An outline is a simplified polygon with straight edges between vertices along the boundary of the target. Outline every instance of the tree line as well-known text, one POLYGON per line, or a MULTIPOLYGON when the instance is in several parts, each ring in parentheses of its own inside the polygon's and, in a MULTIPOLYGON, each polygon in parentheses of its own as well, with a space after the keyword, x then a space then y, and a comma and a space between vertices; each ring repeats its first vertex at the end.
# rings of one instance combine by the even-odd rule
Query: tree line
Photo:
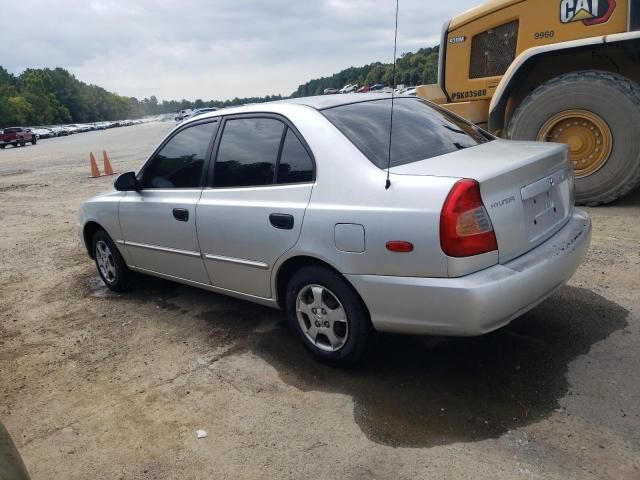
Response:
MULTIPOLYGON (((181 109, 213 107, 221 108, 240 104, 265 102, 285 98, 280 95, 269 95, 265 97, 236 98, 224 101, 214 100, 159 100, 154 96, 140 100, 134 97, 120 96, 101 87, 84 83, 63 68, 28 69, 16 76, 0 66, 0 128, 17 125, 47 125, 71 123, 84 123, 140 117, 175 112, 181 109)), ((325 88, 340 88, 348 83, 393 85, 393 65, 377 62, 361 67, 350 67, 329 77, 312 80, 300 86, 290 95, 294 97, 322 94, 325 88)), ((416 85, 435 82, 437 77, 438 47, 421 49, 414 53, 403 54, 396 62, 396 84, 416 85)))
POLYGON ((50 69, 28 69, 16 77, 0 66, 0 128, 12 125, 43 125, 76 122, 85 122, 126 118, 129 112, 130 106, 128 99, 109 92, 98 86, 86 84, 77 80, 74 76, 62 68, 50 69))
POLYGON ((63 68, 47 69, 28 69, 18 76, 13 75, 0 65, 0 128, 27 125, 31 126, 76 123, 86 123, 109 120, 119 120, 175 112, 181 109, 212 107, 218 108, 247 103, 258 103, 284 98, 279 95, 260 97, 238 98, 224 101, 182 100, 160 101, 154 96, 140 100, 134 97, 121 96, 108 91, 101 87, 84 83, 63 68))
POLYGON ((357 83, 361 85, 381 84, 388 86, 403 84, 411 86, 436 83, 438 70, 439 46, 429 48, 423 48, 414 53, 404 53, 396 60, 396 77, 394 83, 393 72, 393 63, 383 63, 377 62, 360 67, 350 67, 331 76, 312 80, 298 87, 298 89, 291 96, 298 97, 323 94, 326 88, 339 89, 349 83, 357 83))

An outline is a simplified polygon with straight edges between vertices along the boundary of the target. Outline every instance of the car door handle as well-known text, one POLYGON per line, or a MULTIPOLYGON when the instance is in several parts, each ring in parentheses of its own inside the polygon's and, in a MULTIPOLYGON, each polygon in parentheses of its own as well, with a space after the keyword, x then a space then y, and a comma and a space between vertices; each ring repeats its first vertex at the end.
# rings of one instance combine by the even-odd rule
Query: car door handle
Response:
POLYGON ((273 213, 269 215, 269 219, 272 226, 278 229, 285 229, 289 230, 293 229, 294 223, 294 218, 291 214, 273 213))
POLYGON ((187 222, 189 218, 189 213, 188 209, 180 208, 174 208, 173 211, 173 215, 176 220, 180 221, 187 222))

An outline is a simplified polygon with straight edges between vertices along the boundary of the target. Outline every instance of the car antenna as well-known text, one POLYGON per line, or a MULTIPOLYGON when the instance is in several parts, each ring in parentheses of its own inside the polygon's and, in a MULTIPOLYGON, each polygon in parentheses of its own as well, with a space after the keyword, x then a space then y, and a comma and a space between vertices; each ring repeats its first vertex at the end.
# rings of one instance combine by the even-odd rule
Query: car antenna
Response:
POLYGON ((394 97, 396 82, 396 60, 397 44, 398 22, 399 0, 396 0, 395 24, 394 43, 393 66, 393 80, 391 101, 390 124, 389 142, 388 151, 387 174, 385 189, 388 190, 391 186, 390 176, 391 158, 392 138, 394 103, 394 97))

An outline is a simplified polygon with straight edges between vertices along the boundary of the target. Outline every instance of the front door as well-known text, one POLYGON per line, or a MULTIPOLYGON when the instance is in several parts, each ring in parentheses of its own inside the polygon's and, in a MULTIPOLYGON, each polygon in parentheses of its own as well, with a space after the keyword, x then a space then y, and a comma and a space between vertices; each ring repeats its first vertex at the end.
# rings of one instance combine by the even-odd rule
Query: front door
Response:
POLYGON ((207 270, 213 286, 262 298, 271 298, 271 271, 276 260, 294 245, 299 237, 305 210, 309 202, 313 186, 314 170, 311 154, 291 125, 277 117, 233 117, 226 119, 220 139, 210 187, 204 188, 197 210, 198 235, 207 270))
POLYGON ((164 143, 139 173, 140 191, 128 192, 120 203, 119 216, 124 242, 133 260, 134 266, 141 270, 206 284, 210 283, 201 255, 196 232, 196 206, 201 196, 209 150, 219 123, 215 120, 188 126, 178 131, 164 143))

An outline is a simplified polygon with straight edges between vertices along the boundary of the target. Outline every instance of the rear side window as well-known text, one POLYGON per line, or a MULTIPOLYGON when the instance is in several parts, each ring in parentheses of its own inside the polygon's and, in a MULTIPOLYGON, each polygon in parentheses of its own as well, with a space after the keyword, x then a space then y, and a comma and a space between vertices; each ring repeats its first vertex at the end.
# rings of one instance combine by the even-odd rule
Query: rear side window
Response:
POLYGON ((283 144, 280 160, 278 165, 277 184, 309 182, 313 180, 313 162, 308 152, 292 130, 288 128, 283 144))
POLYGON ((217 128, 218 121, 196 125, 186 128, 180 131, 171 138, 145 167, 142 180, 143 188, 159 188, 163 189, 178 188, 196 188, 201 187, 202 174, 208 149, 213 135, 217 128))
MULTIPOLYGON (((459 119, 443 109, 435 107, 419 99, 413 98, 396 98, 394 102, 393 119, 393 131, 391 141, 391 167, 402 165, 450 153, 487 142, 492 138, 470 123, 459 119)), ((323 110, 324 116, 329 120, 373 163, 381 169, 386 168, 388 163, 391 120, 391 99, 384 99, 340 106, 323 110)))
POLYGON ((215 165, 213 183, 213 187, 237 187, 271 185, 273 181, 281 142, 285 127, 284 123, 271 118, 241 118, 228 120, 225 124, 219 147, 215 165))

